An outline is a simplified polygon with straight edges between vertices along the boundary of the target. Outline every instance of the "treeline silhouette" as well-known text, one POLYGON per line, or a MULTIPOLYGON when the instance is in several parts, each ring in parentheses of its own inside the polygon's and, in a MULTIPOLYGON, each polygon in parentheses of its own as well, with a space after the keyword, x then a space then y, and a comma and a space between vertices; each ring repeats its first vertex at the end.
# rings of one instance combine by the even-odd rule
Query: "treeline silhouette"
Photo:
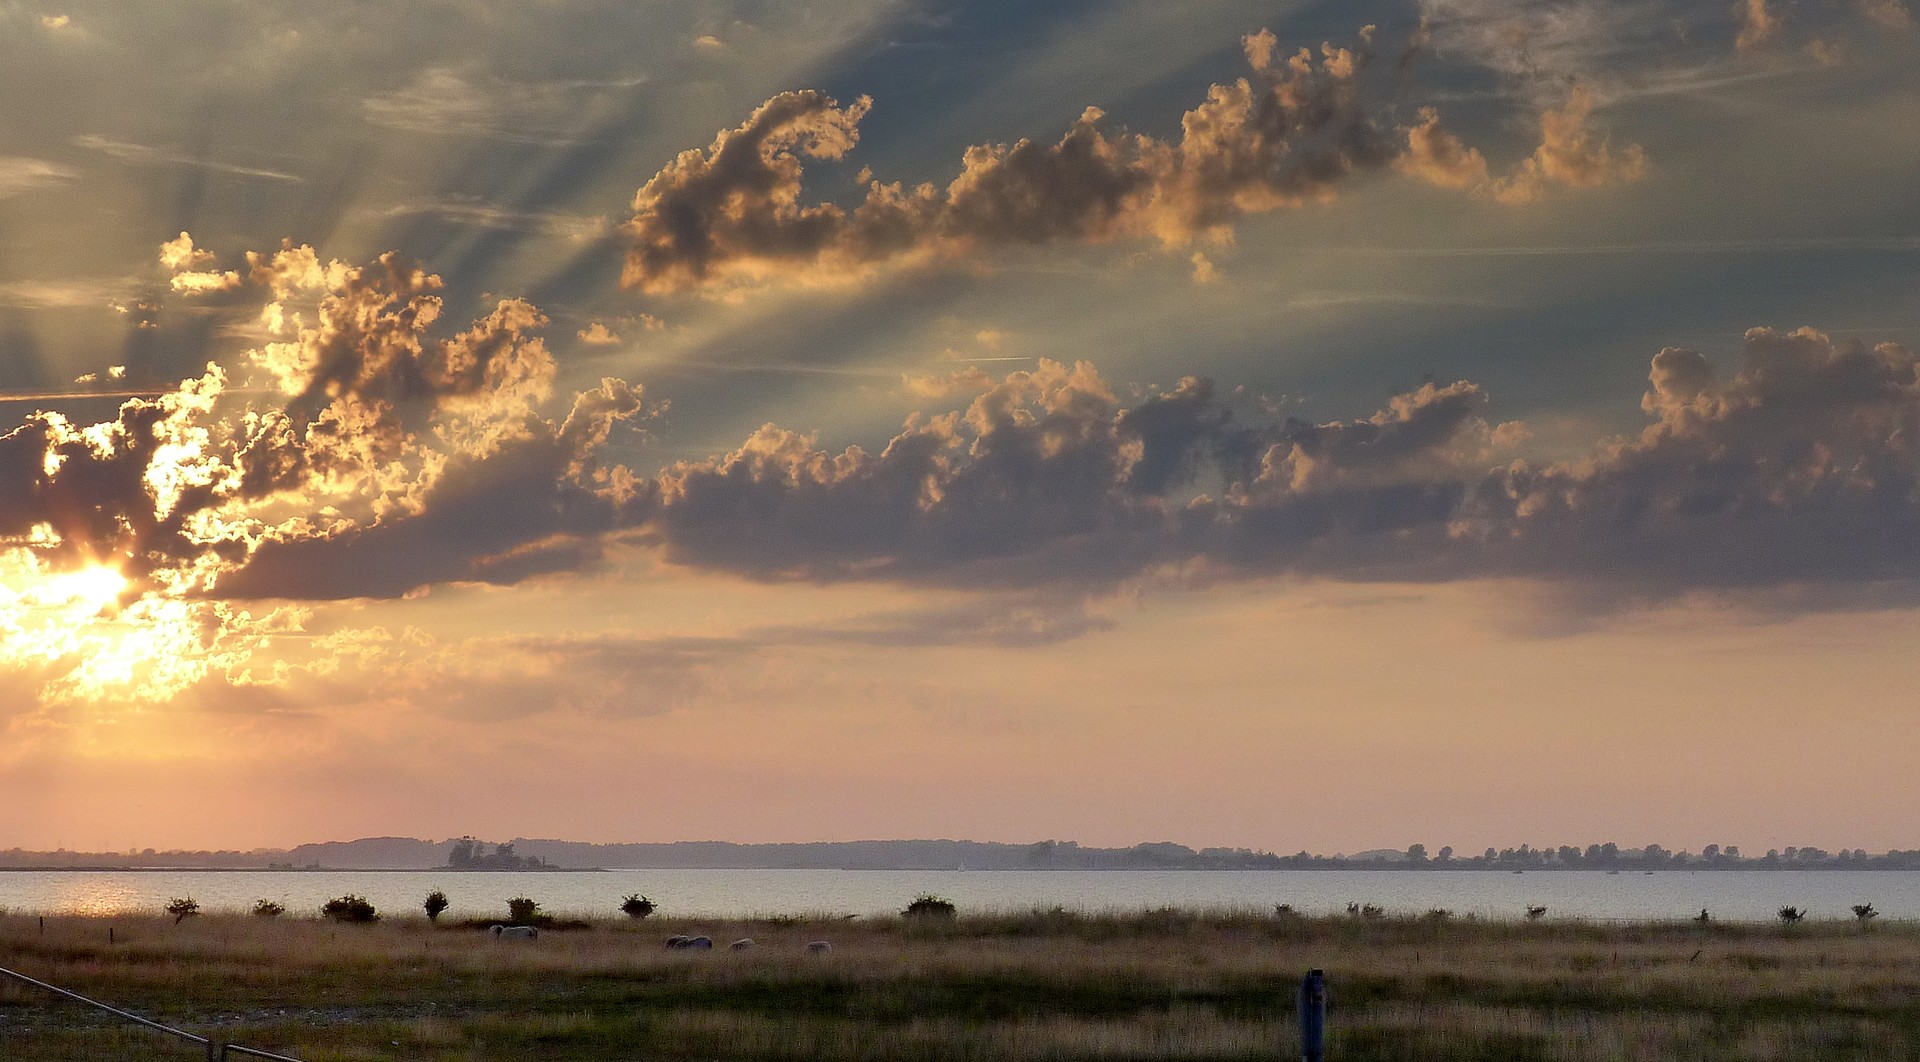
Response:
POLYGON ((449 869, 478 871, 613 868, 656 869, 1132 870, 1376 870, 1388 871, 1514 870, 1920 870, 1920 849, 1870 854, 1864 850, 1790 846, 1749 855, 1736 846, 1708 845, 1698 853, 1670 850, 1660 845, 1518 846, 1465 855, 1448 846, 1431 851, 1423 844, 1347 855, 1281 854, 1244 848, 1194 848, 1167 841, 1104 849, 1055 840, 1024 844, 946 840, 915 840, 750 844, 713 841, 611 844, 521 838, 495 845, 469 837, 440 841, 411 838, 384 837, 249 851, 34 852, 16 848, 0 852, 0 869, 449 869))

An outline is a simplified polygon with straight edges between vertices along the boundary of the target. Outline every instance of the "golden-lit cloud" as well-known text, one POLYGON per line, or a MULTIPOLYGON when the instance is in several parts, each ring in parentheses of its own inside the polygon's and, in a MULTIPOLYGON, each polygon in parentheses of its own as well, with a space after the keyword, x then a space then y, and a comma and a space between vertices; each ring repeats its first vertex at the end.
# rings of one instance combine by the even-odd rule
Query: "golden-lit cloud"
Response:
POLYGON ((80 174, 68 167, 36 158, 0 156, 0 199, 59 185, 76 179, 80 174))
POLYGON ((1904 0, 1858 0, 1856 5, 1862 14, 1883 28, 1891 30, 1906 30, 1912 28, 1914 21, 1912 13, 1904 0))
POLYGON ((1592 188, 1640 179, 1646 170, 1645 152, 1636 144, 1615 150, 1608 137, 1589 128, 1594 102, 1591 90, 1575 85, 1562 107, 1544 109, 1539 116, 1540 142, 1535 151, 1502 177, 1491 176, 1486 158, 1443 127, 1439 113, 1431 108, 1422 108, 1419 123, 1406 130, 1407 146, 1395 163, 1404 172, 1440 187, 1475 191, 1504 203, 1519 205, 1537 201, 1549 187, 1592 188))
POLYGON ((1422 180, 1441 187, 1457 189, 1480 189, 1488 187, 1491 181, 1487 161, 1478 150, 1467 146, 1456 136, 1443 127, 1438 110, 1424 106, 1419 112, 1421 121, 1407 130, 1407 148, 1396 160, 1396 167, 1422 180))
MULTIPOLYGON (((438 333, 440 279, 391 255, 364 267, 322 261, 308 248, 289 245, 270 255, 250 255, 248 275, 219 274, 221 290, 246 289, 265 299, 259 316, 276 338, 251 352, 238 370, 215 366, 169 393, 127 401, 112 420, 83 425, 55 412, 38 412, 0 439, 0 548, 12 573, 3 613, 9 657, 53 670, 46 689, 64 696, 120 681, 161 699, 201 679, 242 669, 267 619, 230 604, 237 597, 395 596, 426 582, 513 581, 547 569, 592 563, 577 537, 623 525, 622 510, 636 501, 635 476, 597 459, 615 424, 643 412, 639 390, 613 379, 578 397, 562 422, 538 414, 552 392, 554 362, 536 333, 547 320, 524 301, 505 300, 462 332, 438 333), (229 386, 232 371, 262 373, 278 401, 263 404, 229 386), (352 572, 305 562, 308 553, 351 556, 352 572)), ((161 251, 177 282, 213 262, 184 232, 161 251)))
POLYGON ((945 187, 865 179, 866 195, 851 212, 829 202, 806 203, 801 190, 805 159, 840 160, 857 145, 859 124, 874 104, 865 96, 844 107, 818 91, 786 92, 766 101, 742 126, 722 132, 708 149, 685 151, 638 190, 625 232, 629 245, 623 283, 643 292, 730 287, 778 280, 838 284, 877 268, 969 260, 977 252, 1065 243, 1147 238, 1170 248, 1227 236, 1234 221, 1245 215, 1323 200, 1353 174, 1382 166, 1393 157, 1388 140, 1362 96, 1359 75, 1369 58, 1373 27, 1366 28, 1354 48, 1328 46, 1282 56, 1271 32, 1247 37, 1248 76, 1210 87, 1206 100, 1186 113, 1178 142, 1108 132, 1100 109, 1087 108, 1057 143, 979 144, 965 151, 960 172, 945 187))
POLYGON ((1736 48, 1743 53, 1764 50, 1778 35, 1781 28, 1781 19, 1769 6, 1768 0, 1738 0, 1734 6, 1739 22, 1739 28, 1736 40, 1736 48))
POLYGON ((605 346, 616 345, 622 342, 621 336, 601 321, 594 321, 577 333, 577 338, 582 342, 591 346, 605 346))

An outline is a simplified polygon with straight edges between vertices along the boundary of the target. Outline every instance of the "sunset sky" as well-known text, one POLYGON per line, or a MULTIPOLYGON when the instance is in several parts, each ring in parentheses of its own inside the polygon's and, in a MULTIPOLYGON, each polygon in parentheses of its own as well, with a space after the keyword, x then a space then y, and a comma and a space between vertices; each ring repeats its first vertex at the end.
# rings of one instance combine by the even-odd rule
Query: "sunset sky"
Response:
POLYGON ((0 765, 0 848, 260 847, 379 834, 645 841, 948 837, 1300 849, 1566 844, 1920 847, 1920 378, 1920 4, 1901 0, 1266 0, 459 0, 373 5, 333 0, 0 0, 0 765))

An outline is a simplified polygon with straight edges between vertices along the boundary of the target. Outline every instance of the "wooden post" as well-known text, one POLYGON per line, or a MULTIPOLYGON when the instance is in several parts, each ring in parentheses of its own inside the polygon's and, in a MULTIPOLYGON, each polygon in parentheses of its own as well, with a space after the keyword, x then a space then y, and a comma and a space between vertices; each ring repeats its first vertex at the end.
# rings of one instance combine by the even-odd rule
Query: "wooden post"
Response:
POLYGON ((1327 996, 1324 972, 1316 967, 1310 971, 1303 980, 1297 994, 1297 1002, 1301 1039, 1302 1062, 1325 1062, 1325 1033, 1327 996))

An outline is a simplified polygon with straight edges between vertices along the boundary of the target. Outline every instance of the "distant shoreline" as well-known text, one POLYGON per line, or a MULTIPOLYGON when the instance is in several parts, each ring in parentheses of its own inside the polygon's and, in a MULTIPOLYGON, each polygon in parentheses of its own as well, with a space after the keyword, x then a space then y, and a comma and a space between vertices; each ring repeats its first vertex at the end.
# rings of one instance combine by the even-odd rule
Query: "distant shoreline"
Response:
POLYGON ((0 873, 41 872, 132 873, 342 873, 368 874, 389 873, 437 873, 460 874, 511 873, 605 873, 609 868, 594 867, 580 868, 546 866, 513 870, 473 869, 442 867, 396 868, 372 868, 309 866, 298 867, 222 866, 145 866, 139 867, 96 865, 42 865, 38 866, 0 866, 0 873))
MULTIPOLYGON (((153 866, 140 867, 87 865, 0 866, 0 873, 103 873, 126 874, 168 873, 349 874, 587 874, 671 871, 736 872, 923 873, 964 873, 988 875, 1014 873, 1175 873, 1185 874, 1314 873, 1347 872, 1429 874, 1469 873, 1510 875, 1522 872, 1493 868, 1469 866, 1442 867, 1384 863, 1359 863, 1346 865, 1285 867, 1176 867, 968 868, 915 866, 881 867, 809 866, 710 866, 544 867, 513 870, 436 867, 361 867, 153 866)), ((1531 868, 1523 873, 1544 874, 1583 873, 1601 875, 1636 876, 1656 874, 1750 872, 1781 873, 1920 873, 1919 867, 1804 865, 1755 865, 1734 866, 1677 866, 1648 870, 1553 867, 1531 868)))

